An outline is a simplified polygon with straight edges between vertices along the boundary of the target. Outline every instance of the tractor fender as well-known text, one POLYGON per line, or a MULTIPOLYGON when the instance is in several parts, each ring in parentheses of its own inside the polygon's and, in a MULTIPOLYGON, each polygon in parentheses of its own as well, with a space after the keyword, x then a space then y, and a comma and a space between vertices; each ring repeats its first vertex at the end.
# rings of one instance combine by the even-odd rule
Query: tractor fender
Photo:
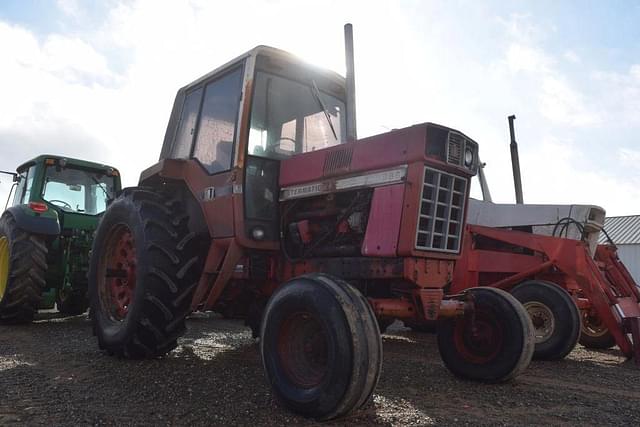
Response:
POLYGON ((18 228, 30 233, 44 235, 60 235, 60 226, 57 212, 51 209, 42 213, 37 213, 33 211, 26 205, 19 205, 11 207, 6 210, 4 215, 8 214, 12 215, 18 228))

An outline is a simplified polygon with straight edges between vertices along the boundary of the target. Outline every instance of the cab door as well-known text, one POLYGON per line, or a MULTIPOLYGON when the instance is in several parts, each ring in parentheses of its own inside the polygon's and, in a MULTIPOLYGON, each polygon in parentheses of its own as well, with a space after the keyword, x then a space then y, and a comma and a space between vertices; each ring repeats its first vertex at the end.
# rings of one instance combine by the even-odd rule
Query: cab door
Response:
POLYGON ((186 168, 187 182, 194 194, 201 200, 211 236, 215 238, 230 237, 234 236, 234 215, 232 199, 233 189, 233 166, 238 137, 238 119, 242 94, 243 65, 239 64, 220 74, 189 90, 186 94, 170 155, 171 158, 187 158, 192 160, 186 168))

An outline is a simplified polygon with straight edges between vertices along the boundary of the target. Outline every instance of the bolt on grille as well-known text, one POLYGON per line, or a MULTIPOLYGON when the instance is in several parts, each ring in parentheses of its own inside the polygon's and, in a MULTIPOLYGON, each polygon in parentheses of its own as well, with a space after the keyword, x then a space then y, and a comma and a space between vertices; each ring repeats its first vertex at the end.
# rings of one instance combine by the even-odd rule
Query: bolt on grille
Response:
POLYGON ((445 252, 458 252, 460 248, 467 180, 448 173, 425 167, 416 238, 416 249, 423 250, 431 250, 445 252))
POLYGON ((351 148, 349 149, 344 149, 335 151, 328 153, 324 164, 323 173, 326 175, 337 171, 348 170, 351 164, 352 157, 353 153, 353 149, 351 148))
POLYGON ((449 132, 448 136, 447 151, 447 162, 451 164, 460 165, 462 164, 462 155, 464 144, 465 138, 461 135, 457 133, 453 132, 449 132))

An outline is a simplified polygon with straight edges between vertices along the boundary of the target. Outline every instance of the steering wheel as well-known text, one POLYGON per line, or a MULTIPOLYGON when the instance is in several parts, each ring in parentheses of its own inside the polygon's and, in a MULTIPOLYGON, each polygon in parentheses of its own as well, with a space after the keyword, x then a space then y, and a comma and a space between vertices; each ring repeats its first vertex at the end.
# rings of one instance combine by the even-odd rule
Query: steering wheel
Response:
POLYGON ((68 210, 73 210, 73 207, 68 203, 62 200, 54 199, 53 200, 49 200, 50 203, 61 205, 61 207, 66 208, 70 209, 68 210))
POLYGON ((289 152, 295 152, 296 140, 293 138, 284 136, 282 137, 276 138, 273 143, 269 145, 266 151, 268 152, 280 154, 277 150, 289 152), (293 143, 293 147, 294 147, 293 151, 286 150, 282 150, 281 145, 281 141, 289 141, 293 143))
POLYGON ((282 137, 281 137, 275 140, 278 142, 283 140, 287 140, 292 141, 295 145, 296 141, 294 138, 284 136, 282 137))

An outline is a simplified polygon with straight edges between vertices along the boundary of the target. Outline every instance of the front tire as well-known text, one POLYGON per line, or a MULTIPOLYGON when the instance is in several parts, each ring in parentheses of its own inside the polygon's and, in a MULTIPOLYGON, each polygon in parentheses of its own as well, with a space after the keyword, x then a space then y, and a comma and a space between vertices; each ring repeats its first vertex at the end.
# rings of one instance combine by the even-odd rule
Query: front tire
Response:
POLYGON ((38 309, 45 284, 45 275, 47 268, 46 258, 47 248, 42 238, 28 233, 18 228, 14 218, 10 213, 6 212, 0 218, 0 322, 15 324, 31 322, 38 309))
POLYGON ((616 345, 615 339, 598 315, 584 310, 582 318, 582 326, 579 341, 580 344, 587 348, 594 349, 609 349, 616 345))
POLYGON ((100 223, 94 239, 89 273, 89 288, 92 323, 101 349, 122 357, 135 358, 150 358, 164 355, 176 347, 178 337, 185 332, 185 318, 190 311, 191 296, 200 274, 201 264, 195 243, 195 233, 188 232, 187 221, 181 202, 147 189, 129 188, 109 206, 100 223))
POLYGON ((533 280, 529 280, 522 283, 513 288, 511 293, 517 300, 521 302, 531 318, 536 339, 536 343, 533 358, 543 360, 558 360, 563 358, 573 350, 579 339, 581 326, 580 312, 574 301, 566 291, 553 283, 533 280))
POLYGON ((468 289, 474 306, 474 312, 462 317, 439 320, 437 330, 438 348, 444 364, 452 373, 460 378, 493 383, 507 381, 519 375, 530 363, 533 353, 535 343, 531 321, 521 304, 511 295, 499 289, 482 287, 468 289))
POLYGON ((260 347, 265 373, 277 398, 289 409, 304 416, 325 420, 340 417, 366 404, 371 398, 381 371, 382 351, 380 334, 375 316, 369 304, 360 292, 344 281, 324 274, 310 274, 293 279, 282 286, 273 294, 266 306, 262 323, 260 347))

